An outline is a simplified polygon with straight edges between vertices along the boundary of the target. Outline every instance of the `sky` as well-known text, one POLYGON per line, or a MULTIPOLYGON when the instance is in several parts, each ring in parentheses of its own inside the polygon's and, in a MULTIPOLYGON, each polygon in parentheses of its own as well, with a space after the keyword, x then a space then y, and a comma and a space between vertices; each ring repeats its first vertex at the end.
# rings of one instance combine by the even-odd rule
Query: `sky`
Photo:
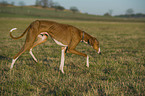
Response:
MULTIPOLYGON (((102 15, 108 12, 110 11, 108 10, 112 10, 112 15, 116 15, 125 14, 126 10, 131 8, 132 9, 134 10, 134 13, 144 13, 145 15, 145 0, 53 0, 53 2, 57 2, 66 9, 70 9, 70 7, 74 6, 78 8, 82 13, 86 13, 98 15, 102 15)), ((3 0, 8 2, 11 3, 13 1, 14 1, 16 5, 21 1, 24 1, 25 3, 25 5, 34 5, 36 0, 5 0, 3 0)), ((1 2, 2 0, 0 0, 1 2)))

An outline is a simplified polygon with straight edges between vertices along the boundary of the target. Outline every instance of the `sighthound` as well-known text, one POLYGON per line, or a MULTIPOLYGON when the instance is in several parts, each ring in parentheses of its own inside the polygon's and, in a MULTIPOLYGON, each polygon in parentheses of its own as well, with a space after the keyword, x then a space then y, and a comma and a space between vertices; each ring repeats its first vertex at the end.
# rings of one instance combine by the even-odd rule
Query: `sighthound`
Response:
POLYGON ((99 41, 94 37, 93 37, 85 32, 73 26, 65 24, 61 24, 56 22, 43 20, 37 20, 33 22, 27 27, 27 28, 22 35, 18 37, 14 37, 12 36, 12 32, 18 28, 14 28, 10 30, 10 34, 11 38, 16 39, 20 39, 22 37, 27 33, 25 43, 19 52, 13 57, 12 62, 10 69, 12 69, 16 60, 17 60, 20 55, 26 51, 30 51, 29 52, 35 61, 37 62, 37 60, 33 54, 32 51, 33 48, 38 45, 47 41, 47 38, 50 37, 59 45, 62 46, 60 69, 62 73, 64 73, 63 69, 64 65, 65 55, 67 53, 71 53, 79 55, 86 57, 86 66, 89 67, 89 56, 83 53, 76 51, 75 49, 79 42, 81 42, 81 41, 89 44, 92 48, 96 50, 98 54, 102 53, 100 52, 99 41))

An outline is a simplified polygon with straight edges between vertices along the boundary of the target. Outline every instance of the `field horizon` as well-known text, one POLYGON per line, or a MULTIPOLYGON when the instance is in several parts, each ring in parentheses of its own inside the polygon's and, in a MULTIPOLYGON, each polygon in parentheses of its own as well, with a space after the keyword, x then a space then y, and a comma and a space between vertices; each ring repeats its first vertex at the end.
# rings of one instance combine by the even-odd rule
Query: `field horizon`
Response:
POLYGON ((63 11, 57 10, 57 11, 53 9, 47 8, 43 8, 31 6, 22 6, 24 7, 20 6, 0 6, 0 17, 18 18, 34 18, 45 19, 43 18, 48 19, 48 18, 51 19, 58 19, 69 20, 73 20, 90 21, 97 21, 112 22, 112 21, 115 22, 140 22, 144 23, 145 22, 145 18, 127 18, 111 16, 104 16, 88 14, 84 13, 80 13, 78 12, 74 13, 69 10, 70 11, 63 11))
POLYGON ((31 96, 47 95, 54 96, 144 96, 145 94, 144 89, 145 91, 145 48, 145 22, 131 22, 101 21, 77 20, 54 18, 41 18, 37 17, 33 18, 13 17, 11 13, 10 16, 6 16, 6 17, 1 14, 0 17, 0 66, 0 95, 3 96, 16 96, 14 95, 22 96, 26 95, 31 96), (25 41, 25 35, 22 39, 16 40, 11 39, 9 35, 9 30, 12 28, 17 27, 18 29, 12 33, 16 37, 21 35, 30 23, 37 19, 39 19, 55 21, 60 23, 72 25, 80 29, 97 38, 100 42, 100 44, 102 55, 98 55, 90 46, 84 43, 79 44, 76 49, 81 52, 88 54, 90 57, 90 66, 88 69, 86 66, 86 58, 77 55, 71 54, 66 54, 64 69, 65 74, 62 74, 59 70, 60 61, 61 53, 61 47, 56 44, 50 37, 48 40, 46 43, 36 46, 33 50, 34 54, 38 60, 38 64, 34 61, 28 52, 23 53, 20 57, 16 62, 12 70, 9 69, 12 61, 13 56, 18 53, 20 49, 23 45, 25 41))

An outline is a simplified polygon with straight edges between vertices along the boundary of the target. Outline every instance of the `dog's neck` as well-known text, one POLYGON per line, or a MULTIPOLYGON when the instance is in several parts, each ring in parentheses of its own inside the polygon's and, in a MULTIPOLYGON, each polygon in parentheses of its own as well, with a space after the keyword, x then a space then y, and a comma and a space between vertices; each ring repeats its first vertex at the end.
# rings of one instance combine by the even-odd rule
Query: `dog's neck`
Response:
POLYGON ((93 38, 93 37, 85 32, 83 30, 82 35, 82 40, 81 41, 90 45, 90 46, 94 46, 92 45, 94 44, 89 41, 94 39, 93 38))

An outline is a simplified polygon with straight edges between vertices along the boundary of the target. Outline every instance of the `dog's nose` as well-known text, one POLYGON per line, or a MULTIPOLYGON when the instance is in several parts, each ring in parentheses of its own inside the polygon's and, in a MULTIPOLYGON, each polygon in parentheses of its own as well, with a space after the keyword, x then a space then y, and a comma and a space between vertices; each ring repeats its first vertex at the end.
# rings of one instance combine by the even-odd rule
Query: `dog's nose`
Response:
POLYGON ((99 55, 103 54, 101 53, 100 51, 99 55))

